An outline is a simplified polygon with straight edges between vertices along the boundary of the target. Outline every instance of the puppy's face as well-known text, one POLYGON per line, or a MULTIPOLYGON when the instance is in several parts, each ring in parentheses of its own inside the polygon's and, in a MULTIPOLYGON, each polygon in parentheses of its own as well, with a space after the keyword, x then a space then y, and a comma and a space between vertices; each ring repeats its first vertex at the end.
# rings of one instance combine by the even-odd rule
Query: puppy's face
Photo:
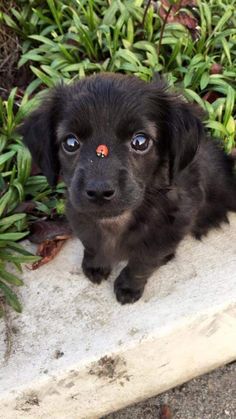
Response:
POLYGON ((157 175, 162 164, 170 169, 165 181, 170 183, 170 178, 185 167, 192 158, 197 148, 198 134, 191 138, 191 130, 199 125, 184 103, 175 100, 165 92, 163 86, 143 82, 134 77, 122 76, 108 74, 87 78, 73 86, 56 88, 41 107, 26 120, 22 130, 25 141, 32 153, 34 158, 48 178, 50 183, 54 183, 56 176, 61 172, 68 189, 68 196, 71 203, 76 210, 98 218, 113 217, 140 206, 148 187, 158 184, 157 175), (105 146, 105 154, 98 153, 101 145, 105 146), (186 133, 189 137, 188 144, 184 144, 186 133))
POLYGON ((157 167, 159 158, 157 145, 158 135, 156 124, 143 111, 140 96, 134 89, 127 92, 120 85, 118 88, 111 83, 107 83, 93 83, 91 90, 87 88, 79 94, 73 93, 71 100, 65 104, 65 110, 56 131, 57 140, 59 148, 59 159, 63 177, 68 188, 69 198, 74 208, 80 211, 88 212, 98 217, 111 217, 121 214, 123 211, 137 207, 143 199, 145 189, 157 167), (99 153, 99 145, 105 145, 107 155, 99 153))

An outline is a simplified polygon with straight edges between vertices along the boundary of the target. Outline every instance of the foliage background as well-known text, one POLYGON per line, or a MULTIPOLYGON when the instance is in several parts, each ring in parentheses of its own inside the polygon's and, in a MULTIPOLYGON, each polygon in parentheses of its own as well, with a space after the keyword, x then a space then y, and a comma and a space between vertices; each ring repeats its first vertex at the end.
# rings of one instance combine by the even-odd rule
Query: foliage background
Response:
POLYGON ((186 98, 199 104, 207 113, 206 125, 214 137, 220 137, 227 153, 234 149, 236 128, 235 121, 236 44, 236 0, 211 0, 207 1, 179 0, 146 1, 140 0, 20 0, 2 2, 0 14, 0 125, 0 304, 0 315, 4 310, 4 302, 9 303, 16 311, 21 311, 21 306, 14 291, 14 286, 22 285, 22 281, 8 267, 10 262, 16 270, 21 271, 21 263, 36 261, 36 257, 31 255, 16 242, 27 235, 32 222, 39 218, 54 218, 63 212, 63 186, 61 182, 53 192, 49 187, 45 178, 32 166, 30 154, 23 146, 20 137, 16 134, 15 129, 29 111, 36 106, 44 90, 62 81, 69 84, 87 75, 102 71, 121 72, 135 75, 147 81, 152 80, 157 73, 163 75, 172 89, 181 91, 186 98))

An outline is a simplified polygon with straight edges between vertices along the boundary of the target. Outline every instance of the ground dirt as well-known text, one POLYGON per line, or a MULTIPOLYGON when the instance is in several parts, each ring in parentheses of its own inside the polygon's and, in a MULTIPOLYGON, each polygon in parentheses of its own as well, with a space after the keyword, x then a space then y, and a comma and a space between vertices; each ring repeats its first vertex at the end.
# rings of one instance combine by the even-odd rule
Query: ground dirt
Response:
MULTIPOLYGON (((22 41, 14 30, 9 27, 1 22, 0 27, 0 97, 6 100, 12 88, 16 86, 18 87, 18 95, 24 94, 24 91, 28 85, 34 78, 29 66, 30 63, 24 65, 19 68, 18 64, 22 51, 22 41)), ((13 8, 18 9, 19 7, 16 0, 1 0, 0 5, 1 12, 8 14, 12 7, 13 8)))
POLYGON ((236 419, 236 361, 201 377, 194 379, 187 383, 177 387, 162 394, 135 405, 129 407, 118 412, 110 414, 101 419, 195 419, 236 419))

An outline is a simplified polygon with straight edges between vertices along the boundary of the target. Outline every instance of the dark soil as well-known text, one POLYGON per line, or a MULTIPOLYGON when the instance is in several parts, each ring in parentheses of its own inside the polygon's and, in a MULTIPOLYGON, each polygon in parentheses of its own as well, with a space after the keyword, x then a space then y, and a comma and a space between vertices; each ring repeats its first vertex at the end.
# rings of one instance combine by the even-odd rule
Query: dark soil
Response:
MULTIPOLYGON (((21 41, 15 31, 3 24, 1 24, 0 29, 0 58, 1 56, 0 65, 0 95, 4 100, 8 97, 9 93, 13 86, 17 86, 20 90, 24 91, 27 86, 33 78, 33 76, 31 72, 28 64, 23 66, 19 69, 17 66, 21 53, 21 41)), ((1 2, 1 11, 7 14, 9 10, 13 7, 18 8, 14 1, 5 1, 1 2)))

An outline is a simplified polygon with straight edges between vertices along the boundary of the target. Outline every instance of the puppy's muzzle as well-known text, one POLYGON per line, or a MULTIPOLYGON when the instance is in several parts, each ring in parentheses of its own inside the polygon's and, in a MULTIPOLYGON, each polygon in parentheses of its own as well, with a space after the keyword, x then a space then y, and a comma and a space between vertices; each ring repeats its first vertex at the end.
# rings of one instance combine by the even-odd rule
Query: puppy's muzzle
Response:
POLYGON ((91 180, 87 182, 85 189, 84 194, 87 200, 94 203, 101 204, 110 201, 112 201, 115 196, 117 191, 116 191, 115 187, 112 183, 108 181, 96 180, 91 180))

